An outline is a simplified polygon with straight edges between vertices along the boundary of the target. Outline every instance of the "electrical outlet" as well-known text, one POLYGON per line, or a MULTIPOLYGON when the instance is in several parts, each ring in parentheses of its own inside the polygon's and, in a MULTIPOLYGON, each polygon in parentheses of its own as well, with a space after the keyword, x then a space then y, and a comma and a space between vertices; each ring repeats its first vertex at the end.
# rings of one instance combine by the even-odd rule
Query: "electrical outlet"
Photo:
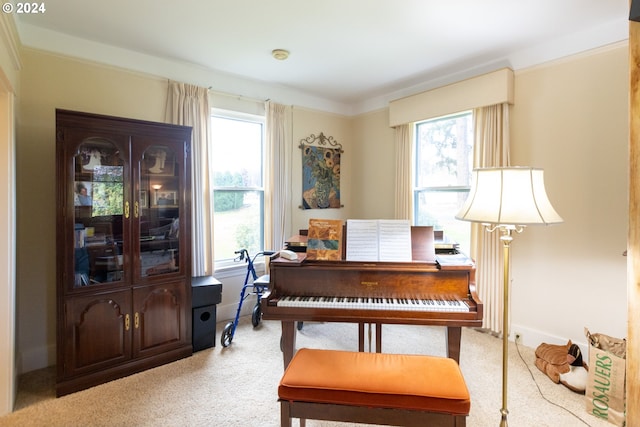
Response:
POLYGON ((515 342, 519 344, 521 344, 522 340, 522 334, 518 332, 516 332, 515 335, 515 342))

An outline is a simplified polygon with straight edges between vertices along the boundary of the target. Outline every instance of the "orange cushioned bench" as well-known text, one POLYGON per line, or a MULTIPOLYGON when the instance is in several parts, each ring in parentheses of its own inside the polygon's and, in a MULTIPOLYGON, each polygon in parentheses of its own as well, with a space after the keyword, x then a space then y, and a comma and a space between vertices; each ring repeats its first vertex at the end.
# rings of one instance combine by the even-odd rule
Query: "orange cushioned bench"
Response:
POLYGON ((285 371, 278 388, 278 394, 281 405, 281 427, 291 426, 291 418, 300 418, 300 425, 304 427, 306 419, 327 420, 386 425, 432 427, 438 426, 465 427, 470 408, 470 396, 458 364, 452 359, 442 357, 311 349, 303 348, 296 353, 285 371))

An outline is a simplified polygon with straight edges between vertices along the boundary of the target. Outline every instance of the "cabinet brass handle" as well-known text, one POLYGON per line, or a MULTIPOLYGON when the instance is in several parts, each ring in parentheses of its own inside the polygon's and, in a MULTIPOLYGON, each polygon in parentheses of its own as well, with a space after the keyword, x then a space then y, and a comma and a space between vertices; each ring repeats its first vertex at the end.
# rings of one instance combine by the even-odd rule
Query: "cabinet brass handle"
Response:
POLYGON ((130 206, 128 201, 126 202, 125 203, 125 218, 129 219, 130 210, 130 206))
POLYGON ((134 204, 134 218, 138 218, 139 216, 139 202, 136 200, 134 204))
POLYGON ((134 326, 137 330, 139 327, 139 314, 137 311, 134 316, 134 326))
POLYGON ((129 314, 126 314, 125 317, 125 331, 129 331, 130 327, 130 318, 129 314))

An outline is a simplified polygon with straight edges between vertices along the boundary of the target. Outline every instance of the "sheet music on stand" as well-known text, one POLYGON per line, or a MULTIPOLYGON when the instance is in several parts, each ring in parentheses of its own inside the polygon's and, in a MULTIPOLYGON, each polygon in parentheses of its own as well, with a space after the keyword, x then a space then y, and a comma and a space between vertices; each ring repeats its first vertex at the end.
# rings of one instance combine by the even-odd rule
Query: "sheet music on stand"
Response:
POLYGON ((409 220, 357 220, 349 219, 346 224, 346 261, 391 261, 412 262, 411 228, 409 220))

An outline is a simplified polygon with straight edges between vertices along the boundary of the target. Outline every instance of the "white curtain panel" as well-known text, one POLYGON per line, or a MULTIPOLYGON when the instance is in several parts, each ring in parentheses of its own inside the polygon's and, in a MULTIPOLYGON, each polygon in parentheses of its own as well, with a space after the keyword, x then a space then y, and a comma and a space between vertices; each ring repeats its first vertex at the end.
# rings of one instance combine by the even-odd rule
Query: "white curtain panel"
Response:
MULTIPOLYGON (((471 252, 470 256, 476 260, 476 282, 479 296, 484 305, 483 328, 499 335, 503 330, 503 257, 502 245, 499 233, 488 233, 481 224, 472 223, 471 252)), ((509 150, 509 103, 504 103, 475 109, 473 114, 474 124, 474 168, 510 166, 509 150)))
POLYGON ((213 233, 213 214, 212 173, 210 169, 210 160, 211 152, 209 143, 210 135, 210 113, 208 89, 188 84, 170 81, 167 100, 165 120, 170 123, 188 126, 192 126, 192 143, 191 147, 192 161, 192 244, 193 261, 192 273, 194 277, 214 274, 213 233))
POLYGON ((395 181, 396 185, 395 202, 395 219, 407 219, 412 220, 413 216, 412 164, 413 131, 414 123, 408 124, 399 125, 394 128, 395 133, 396 157, 396 162, 395 181))
POLYGON ((268 184, 265 189, 265 249, 278 250, 283 247, 287 232, 290 232, 291 216, 290 210, 291 202, 291 183, 292 153, 293 147, 291 135, 292 115, 291 107, 268 101, 267 106, 266 135, 266 152, 268 157, 266 163, 266 179, 268 184))

